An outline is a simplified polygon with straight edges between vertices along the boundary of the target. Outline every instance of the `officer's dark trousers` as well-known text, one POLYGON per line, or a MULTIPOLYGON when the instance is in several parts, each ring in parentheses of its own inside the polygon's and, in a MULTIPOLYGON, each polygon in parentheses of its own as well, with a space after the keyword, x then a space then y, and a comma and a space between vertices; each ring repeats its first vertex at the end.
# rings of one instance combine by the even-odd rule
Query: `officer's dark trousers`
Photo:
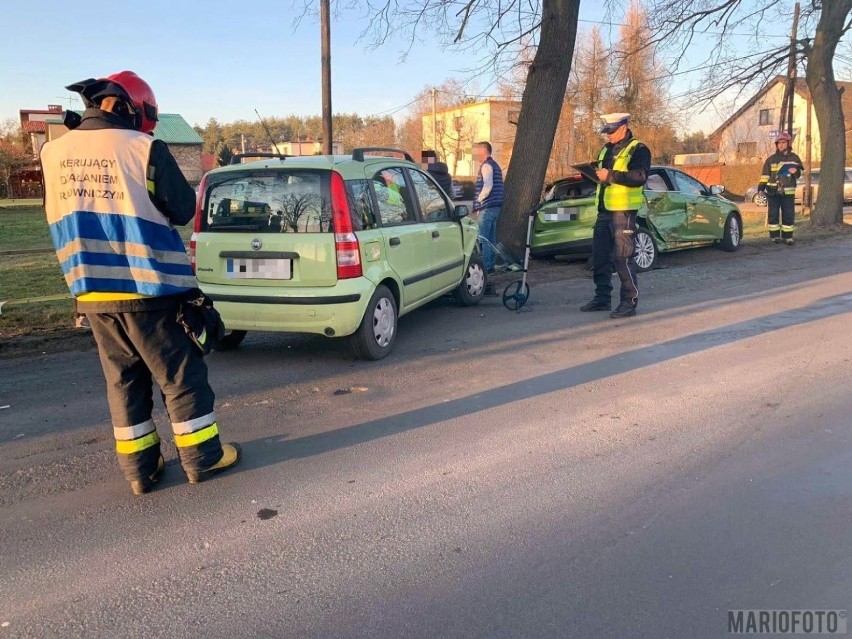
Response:
POLYGON ((176 322, 177 306, 155 311, 114 313, 87 313, 97 345, 105 378, 119 464, 128 481, 141 479, 155 472, 160 454, 160 440, 152 419, 153 399, 153 381, 159 385, 170 420, 180 460, 187 473, 196 473, 217 463, 223 454, 219 438, 214 407, 214 394, 208 382, 206 365, 201 354, 176 322))
POLYGON ((768 227, 770 239, 780 237, 786 239, 792 238, 795 230, 795 216, 794 195, 774 195, 767 197, 768 205, 768 227))
POLYGON ((634 237, 636 229, 636 211, 616 212, 603 212, 599 211, 593 234, 593 262, 595 290, 595 298, 606 303, 610 303, 612 290, 611 277, 614 269, 621 281, 620 304, 635 308, 638 303, 638 287, 634 257, 634 237))

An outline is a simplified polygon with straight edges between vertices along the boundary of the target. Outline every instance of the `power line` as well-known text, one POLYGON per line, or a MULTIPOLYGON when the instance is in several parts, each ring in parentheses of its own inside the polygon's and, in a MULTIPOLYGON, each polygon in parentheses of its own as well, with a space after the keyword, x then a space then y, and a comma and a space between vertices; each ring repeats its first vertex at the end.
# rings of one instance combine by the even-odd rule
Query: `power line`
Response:
MULTIPOLYGON (((730 36, 745 37, 755 37, 759 35, 763 38, 776 38, 789 39, 789 36, 783 35, 774 35, 750 33, 724 32, 708 31, 700 31, 695 33, 698 35, 730 36)), ((619 23, 608 21, 603 21, 584 19, 579 19, 578 22, 584 23, 604 25, 606 26, 629 27, 637 26, 624 23, 619 23)))
MULTIPOLYGON (((668 79, 672 77, 690 74, 699 71, 716 68, 720 63, 710 63, 684 70, 669 73, 655 77, 645 78, 645 81, 651 82, 668 79)), ((508 96, 500 95, 477 95, 473 96, 465 93, 457 93, 436 89, 439 93, 455 97, 470 97, 474 99, 504 99, 508 96)), ((740 57, 731 59, 724 61, 728 63, 742 61, 750 59, 761 54, 756 53, 740 57)), ((621 88, 627 85, 627 83, 620 83, 601 86, 600 89, 612 89, 621 88)), ((511 95, 515 98, 521 98, 516 94, 511 95)), ((690 90, 687 94, 691 93, 690 90)))

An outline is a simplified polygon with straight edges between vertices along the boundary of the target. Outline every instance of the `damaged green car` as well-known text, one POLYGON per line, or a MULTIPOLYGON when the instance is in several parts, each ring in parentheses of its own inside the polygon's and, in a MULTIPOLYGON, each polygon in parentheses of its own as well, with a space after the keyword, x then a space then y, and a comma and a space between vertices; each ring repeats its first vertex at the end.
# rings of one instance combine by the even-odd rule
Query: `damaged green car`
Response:
MULTIPOLYGON (((737 206, 722 196, 724 186, 707 187, 696 179, 677 169, 653 165, 645 186, 645 203, 638 213, 638 227, 635 239, 635 261, 639 271, 653 270, 657 262, 659 253, 715 244, 725 251, 736 251, 742 239, 742 218, 737 206)), ((546 187, 544 201, 535 218, 531 243, 531 255, 536 258, 545 258, 559 255, 591 255, 593 229, 597 214, 595 199, 595 184, 580 174, 559 180, 546 187)))

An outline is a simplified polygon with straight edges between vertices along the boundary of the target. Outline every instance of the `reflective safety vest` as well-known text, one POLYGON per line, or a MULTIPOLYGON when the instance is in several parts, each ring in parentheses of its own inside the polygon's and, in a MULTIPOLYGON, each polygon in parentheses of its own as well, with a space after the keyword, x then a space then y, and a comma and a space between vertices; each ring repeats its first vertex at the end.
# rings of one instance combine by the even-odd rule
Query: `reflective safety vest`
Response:
POLYGON ((153 175, 149 174, 149 158, 154 138, 134 130, 106 128, 95 130, 74 130, 42 146, 41 157, 45 187, 45 208, 52 240, 70 292, 75 298, 90 293, 121 293, 123 298, 173 295, 198 287, 182 240, 165 215, 156 208, 149 196, 154 187, 153 175))
MULTIPOLYGON (((600 183, 597 188, 596 198, 600 203, 601 191, 603 191, 603 205, 609 211, 629 211, 638 210, 644 202, 644 190, 642 186, 633 187, 616 184, 607 184, 605 190, 600 183)), ((614 159, 612 170, 624 172, 628 171, 628 166, 633 153, 641 143, 638 139, 634 139, 623 148, 614 159)), ((598 160, 601 166, 607 152, 606 145, 600 152, 598 160)))

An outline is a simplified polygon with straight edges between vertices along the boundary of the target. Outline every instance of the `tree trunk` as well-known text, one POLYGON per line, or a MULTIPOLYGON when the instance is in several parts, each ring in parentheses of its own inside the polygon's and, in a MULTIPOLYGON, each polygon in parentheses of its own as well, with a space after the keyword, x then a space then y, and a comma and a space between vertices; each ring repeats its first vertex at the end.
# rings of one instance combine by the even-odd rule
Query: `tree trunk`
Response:
POLYGON ((843 223, 843 185, 845 178, 845 128, 841 100, 841 93, 836 84, 832 65, 837 44, 843 35, 843 29, 852 7, 852 0, 834 0, 823 2, 820 18, 807 60, 806 81, 811 95, 820 133, 821 155, 820 184, 817 202, 812 214, 812 224, 824 227, 843 223))
POLYGON ((529 69, 526 85, 523 94, 513 151, 505 182, 505 197, 498 225, 498 237, 516 256, 523 253, 527 231, 528 213, 539 201, 570 72, 577 29, 580 0, 543 0, 542 19, 538 48, 529 69))

